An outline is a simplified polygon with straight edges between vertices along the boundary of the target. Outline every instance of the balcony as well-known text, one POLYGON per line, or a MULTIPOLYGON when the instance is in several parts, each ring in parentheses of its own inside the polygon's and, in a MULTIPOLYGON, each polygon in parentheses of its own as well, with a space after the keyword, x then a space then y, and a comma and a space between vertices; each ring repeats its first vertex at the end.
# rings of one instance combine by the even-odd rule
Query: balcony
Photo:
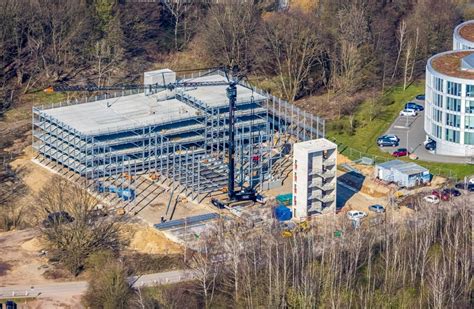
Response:
POLYGON ((328 158, 330 159, 323 160, 323 166, 327 167, 328 166, 332 166, 336 164, 336 159, 334 158, 328 158))
POLYGON ((323 190, 323 191, 327 191, 332 190, 335 188, 335 183, 324 183, 320 180, 312 180, 314 181, 310 183, 309 188, 319 188, 323 190))
POLYGON ((334 194, 330 194, 328 195, 324 195, 320 197, 317 197, 317 199, 324 203, 334 202, 333 201, 335 200, 335 196, 334 194))
POLYGON ((310 193, 312 194, 309 196, 308 195, 308 200, 319 199, 319 201, 322 197, 322 193, 319 191, 315 191, 310 193))

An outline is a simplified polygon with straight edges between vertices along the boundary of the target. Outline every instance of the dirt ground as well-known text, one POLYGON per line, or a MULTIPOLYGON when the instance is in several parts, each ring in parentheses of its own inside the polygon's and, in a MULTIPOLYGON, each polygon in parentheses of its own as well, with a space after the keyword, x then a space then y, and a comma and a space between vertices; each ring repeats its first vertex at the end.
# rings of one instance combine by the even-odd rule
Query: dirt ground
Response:
POLYGON ((49 171, 39 166, 30 160, 36 155, 31 146, 27 146, 24 150, 23 154, 17 158, 17 159, 10 163, 11 167, 20 174, 21 178, 31 191, 33 193, 37 193, 43 189, 45 185, 52 178, 53 174, 49 171))
POLYGON ((33 229, 25 229, 27 230, 4 232, 0 234, 0 242, 2 249, 1 263, 9 265, 7 270, 0 275, 0 285, 5 286, 9 285, 34 284, 46 283, 51 281, 43 277, 43 273, 49 268, 45 257, 40 257, 39 251, 44 248, 38 237, 38 232, 33 229))

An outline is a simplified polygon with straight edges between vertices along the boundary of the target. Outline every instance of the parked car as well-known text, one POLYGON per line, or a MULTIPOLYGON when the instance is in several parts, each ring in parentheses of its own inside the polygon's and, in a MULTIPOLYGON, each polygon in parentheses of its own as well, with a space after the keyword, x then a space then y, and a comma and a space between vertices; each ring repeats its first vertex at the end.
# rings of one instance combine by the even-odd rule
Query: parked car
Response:
POLYGON ((438 204, 440 201, 438 197, 434 195, 427 195, 429 196, 425 196, 424 199, 426 202, 434 204, 438 204))
POLYGON ((47 217, 42 223, 43 227, 48 228, 52 227, 55 224, 59 224, 70 223, 74 221, 75 219, 66 212, 64 211, 61 211, 57 212, 49 213, 47 217))
POLYGON ((375 205, 372 205, 368 207, 369 211, 371 211, 377 213, 383 213, 385 212, 385 208, 381 205, 377 204, 373 204, 375 205))
POLYGON ((383 147, 387 146, 394 147, 398 146, 399 144, 398 142, 391 140, 386 139, 382 139, 377 141, 378 146, 383 147))
POLYGON ((455 188, 460 189, 467 190, 471 192, 474 192, 474 184, 468 183, 457 183, 455 186, 455 188))
POLYGON ((409 154, 408 150, 405 148, 400 148, 398 149, 392 153, 392 156, 397 157, 408 156, 409 154))
POLYGON ((437 197, 441 200, 444 201, 448 201, 450 199, 450 195, 446 193, 443 191, 433 190, 432 192, 432 196, 433 195, 437 197))
POLYGON ((348 219, 353 220, 359 220, 367 216, 367 213, 366 213, 362 211, 354 210, 350 210, 352 211, 348 211, 347 215, 348 219))
POLYGON ((412 109, 416 111, 423 111, 424 109, 425 108, 421 105, 414 102, 409 102, 407 103, 406 103, 404 108, 407 109, 412 109))
POLYGON ((416 116, 418 112, 413 109, 406 109, 408 108, 405 109, 400 112, 400 116, 416 116))
POLYGON ((380 135, 379 139, 384 138, 382 139, 386 139, 393 140, 399 142, 400 140, 400 138, 394 134, 386 134, 381 136, 380 135))
POLYGON ((395 147, 393 146, 398 146, 399 142, 399 138, 395 135, 391 134, 390 135, 386 135, 380 136, 377 140, 378 147, 379 146, 390 146, 395 147))
POLYGON ((415 97, 417 100, 425 100, 425 94, 420 94, 415 97))
POLYGON ((461 192, 458 190, 454 188, 447 188, 442 191, 443 194, 446 194, 452 197, 457 197, 461 195, 461 192))
POLYGON ((429 142, 425 144, 425 149, 429 151, 434 151, 436 148, 436 142, 432 140, 430 141, 429 142))

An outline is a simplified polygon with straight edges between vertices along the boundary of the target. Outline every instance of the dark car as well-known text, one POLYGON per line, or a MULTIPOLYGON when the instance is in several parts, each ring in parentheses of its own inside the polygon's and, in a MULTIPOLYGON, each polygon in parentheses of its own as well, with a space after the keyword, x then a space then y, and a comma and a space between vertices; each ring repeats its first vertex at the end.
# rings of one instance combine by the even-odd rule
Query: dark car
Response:
POLYGON ((434 190, 432 191, 432 195, 433 195, 437 197, 441 200, 444 201, 448 201, 450 198, 450 194, 446 193, 447 192, 441 191, 434 190))
POLYGON ((423 111, 424 109, 425 108, 421 105, 414 102, 409 102, 405 104, 405 109, 412 109, 416 111, 423 111))
POLYGON ((425 149, 429 151, 434 151, 436 148, 436 143, 435 141, 431 141, 425 144, 425 149))
POLYGON ((407 149, 405 148, 400 148, 398 149, 392 153, 392 156, 396 157, 400 157, 409 155, 409 153, 407 149))
POLYGON ((378 140, 377 142, 378 146, 383 147, 387 146, 390 147, 394 147, 398 146, 398 142, 390 140, 378 140))
POLYGON ((471 192, 474 192, 474 184, 470 183, 459 183, 455 185, 455 188, 460 189, 467 190, 471 192))
POLYGON ((425 100, 425 94, 419 94, 421 95, 417 95, 415 98, 418 100, 425 100))
POLYGON ((443 194, 447 194, 453 197, 457 197, 461 195, 461 192, 458 190, 454 188, 447 188, 442 191, 443 194))
POLYGON ((389 146, 393 147, 398 146, 399 142, 399 140, 394 136, 382 136, 377 139, 377 143, 379 147, 389 146))
POLYGON ((376 213, 383 213, 385 212, 385 208, 382 205, 376 204, 370 206, 369 205, 368 210, 376 213))
POLYGON ((74 221, 74 218, 64 211, 59 211, 61 212, 56 212, 48 214, 48 216, 42 223, 45 228, 49 228, 56 224, 59 224, 70 223, 74 221))

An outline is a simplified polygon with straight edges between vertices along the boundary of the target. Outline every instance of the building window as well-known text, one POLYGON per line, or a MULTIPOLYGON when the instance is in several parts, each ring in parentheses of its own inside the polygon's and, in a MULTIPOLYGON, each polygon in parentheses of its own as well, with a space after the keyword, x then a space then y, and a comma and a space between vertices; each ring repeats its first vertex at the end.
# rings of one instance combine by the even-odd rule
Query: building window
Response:
POLYGON ((439 94, 434 94, 433 101, 433 103, 437 106, 442 108, 443 106, 443 96, 439 94))
POLYGON ((474 145, 474 133, 469 132, 465 132, 464 135, 464 144, 467 145, 474 145))
POLYGON ((442 121, 442 111, 439 110, 435 108, 433 108, 432 113, 432 119, 437 122, 441 123, 442 121))
POLYGON ((465 119, 465 128, 468 129, 474 129, 474 116, 466 116, 465 119))
POLYGON ((472 101, 466 100, 465 107, 465 112, 468 113, 474 113, 474 101, 472 101))
POLYGON ((474 85, 466 85, 466 96, 469 97, 474 97, 474 85))
POLYGON ((435 124, 432 124, 432 132, 433 136, 438 137, 436 138, 441 138, 442 136, 442 128, 439 126, 435 124))
POLYGON ((460 116, 458 115, 447 113, 446 116, 446 125, 447 125, 451 126, 460 128, 460 116))
POLYGON ((461 96, 461 84, 453 82, 448 81, 447 86, 447 93, 451 95, 457 96, 461 96))
POLYGON ((460 132, 456 130, 446 129, 446 140, 450 142, 459 143, 460 141, 460 132))
POLYGON ((434 78, 434 83, 435 89, 441 92, 443 92, 443 80, 439 78, 435 77, 434 78))
POLYGON ((447 100, 447 109, 453 111, 460 112, 461 110, 461 100, 459 99, 448 97, 447 100))

